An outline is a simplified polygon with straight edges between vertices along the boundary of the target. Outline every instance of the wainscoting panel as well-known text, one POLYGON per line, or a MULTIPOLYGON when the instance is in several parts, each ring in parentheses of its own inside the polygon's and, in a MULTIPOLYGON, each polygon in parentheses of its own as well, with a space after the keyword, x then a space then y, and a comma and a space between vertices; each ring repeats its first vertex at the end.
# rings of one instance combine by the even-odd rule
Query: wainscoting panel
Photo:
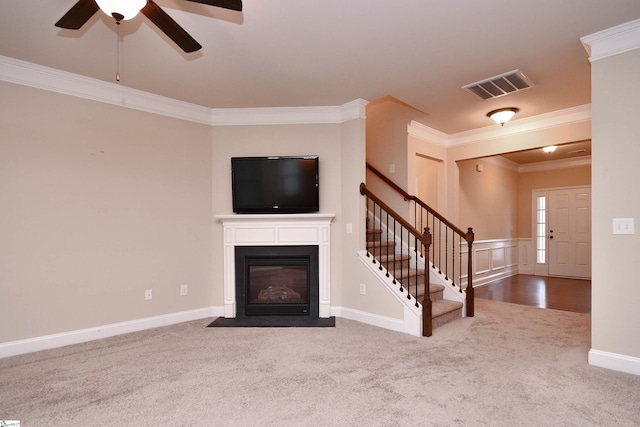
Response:
POLYGON ((491 271, 491 248, 476 249, 474 246, 474 278, 479 274, 483 274, 487 273, 491 271))
POLYGON ((519 270, 519 248, 518 239, 496 239, 494 240, 476 241, 473 245, 473 254, 474 266, 473 283, 474 287, 483 285, 492 281, 518 274, 519 270))
POLYGON ((502 269, 506 267, 506 256, 507 248, 502 247, 498 247, 491 250, 492 258, 492 265, 491 263, 492 270, 498 270, 502 269))
POLYGON ((527 274, 531 275, 534 274, 535 250, 532 239, 526 238, 518 239, 518 256, 519 254, 518 274, 527 274))

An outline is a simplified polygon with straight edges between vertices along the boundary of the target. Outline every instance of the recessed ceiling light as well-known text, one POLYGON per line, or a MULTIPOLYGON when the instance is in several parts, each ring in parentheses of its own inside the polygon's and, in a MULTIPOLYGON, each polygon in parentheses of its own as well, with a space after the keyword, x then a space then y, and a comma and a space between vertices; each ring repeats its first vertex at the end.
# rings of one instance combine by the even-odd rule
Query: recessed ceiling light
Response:
POLYGON ((543 150, 544 152, 549 153, 554 152, 557 148, 557 146, 546 146, 548 147, 544 147, 543 150))

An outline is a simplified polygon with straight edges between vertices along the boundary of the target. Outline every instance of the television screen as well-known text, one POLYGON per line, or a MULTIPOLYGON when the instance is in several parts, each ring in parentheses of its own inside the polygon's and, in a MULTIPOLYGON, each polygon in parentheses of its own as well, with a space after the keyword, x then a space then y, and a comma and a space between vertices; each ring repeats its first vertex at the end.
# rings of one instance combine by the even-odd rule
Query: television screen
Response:
POLYGON ((289 156, 285 157, 237 157, 231 158, 233 211, 237 213, 306 213, 319 212, 318 156, 289 156))

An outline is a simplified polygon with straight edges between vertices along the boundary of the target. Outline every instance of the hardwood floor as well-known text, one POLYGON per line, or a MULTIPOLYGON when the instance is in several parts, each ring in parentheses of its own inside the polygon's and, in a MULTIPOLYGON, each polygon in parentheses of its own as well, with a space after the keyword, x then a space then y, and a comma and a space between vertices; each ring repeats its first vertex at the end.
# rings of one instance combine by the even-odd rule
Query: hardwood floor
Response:
POLYGON ((581 313, 591 313, 591 280, 525 275, 516 275, 475 288, 475 297, 477 298, 493 300, 538 307, 581 313))

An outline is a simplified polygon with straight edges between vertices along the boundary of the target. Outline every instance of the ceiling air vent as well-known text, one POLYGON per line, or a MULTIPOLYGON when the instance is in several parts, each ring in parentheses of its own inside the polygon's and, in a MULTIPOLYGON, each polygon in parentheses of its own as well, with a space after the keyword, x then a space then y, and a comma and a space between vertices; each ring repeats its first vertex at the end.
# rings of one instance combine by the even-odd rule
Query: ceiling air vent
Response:
POLYGON ((529 88, 534 86, 532 82, 519 70, 514 70, 506 73, 463 86, 462 88, 468 90, 483 99, 495 98, 529 88))

